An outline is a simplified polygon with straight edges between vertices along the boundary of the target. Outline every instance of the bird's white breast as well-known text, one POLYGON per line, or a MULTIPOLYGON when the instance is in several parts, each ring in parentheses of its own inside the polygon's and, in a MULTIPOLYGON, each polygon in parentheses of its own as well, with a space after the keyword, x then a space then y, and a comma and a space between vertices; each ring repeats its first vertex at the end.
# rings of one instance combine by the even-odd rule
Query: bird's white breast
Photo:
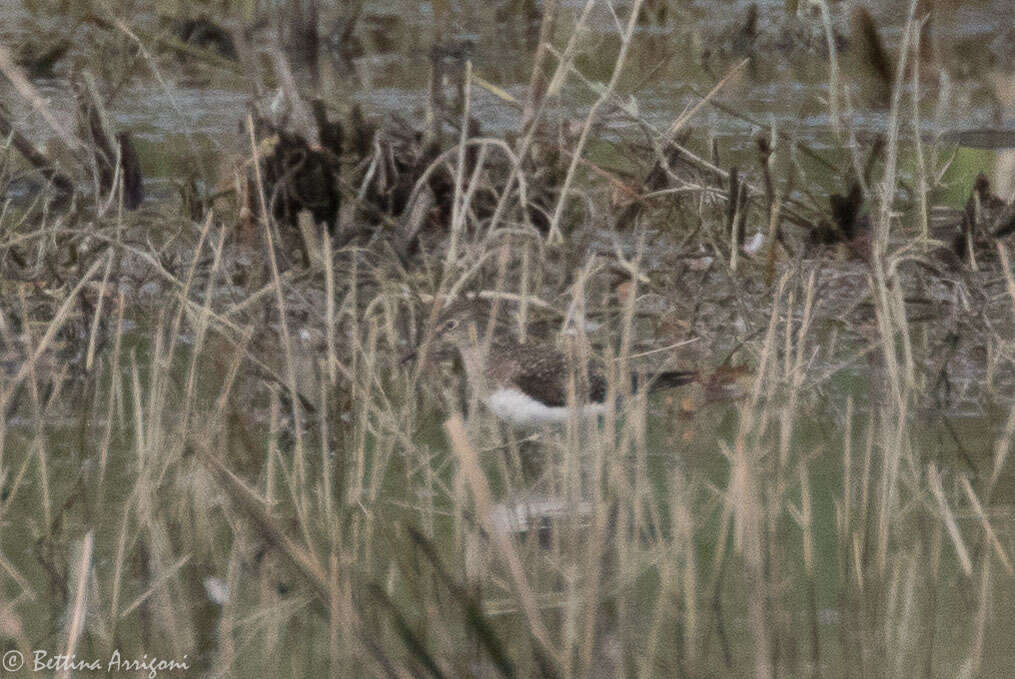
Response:
MULTIPOLYGON (((487 407, 498 417, 516 426, 525 426, 566 421, 570 417, 571 411, 568 407, 548 406, 534 399, 518 389, 506 387, 500 387, 491 393, 485 400, 487 407)), ((589 403, 584 405, 582 414, 586 416, 595 416, 605 413, 606 405, 602 403, 589 403)))

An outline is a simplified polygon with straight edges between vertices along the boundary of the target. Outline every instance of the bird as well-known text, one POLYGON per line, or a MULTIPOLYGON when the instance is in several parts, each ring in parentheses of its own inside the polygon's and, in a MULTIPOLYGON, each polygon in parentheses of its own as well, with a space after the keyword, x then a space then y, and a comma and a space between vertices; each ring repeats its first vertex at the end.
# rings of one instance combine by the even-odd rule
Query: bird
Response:
MULTIPOLYGON (((593 362, 583 371, 580 361, 570 357, 553 342, 536 340, 523 343, 507 333, 491 333, 488 348, 480 338, 481 313, 477 313, 477 304, 452 304, 439 315, 434 331, 413 351, 404 357, 403 362, 413 359, 443 361, 460 358, 470 387, 486 408, 502 421, 517 427, 528 427, 568 421, 574 413, 589 417, 604 415, 609 409, 609 384, 600 364, 593 362), (573 375, 575 387, 575 396, 569 400, 569 386, 573 375)), ((653 373, 631 372, 631 393, 646 389, 650 392, 692 383, 699 377, 697 371, 665 371, 653 373)))

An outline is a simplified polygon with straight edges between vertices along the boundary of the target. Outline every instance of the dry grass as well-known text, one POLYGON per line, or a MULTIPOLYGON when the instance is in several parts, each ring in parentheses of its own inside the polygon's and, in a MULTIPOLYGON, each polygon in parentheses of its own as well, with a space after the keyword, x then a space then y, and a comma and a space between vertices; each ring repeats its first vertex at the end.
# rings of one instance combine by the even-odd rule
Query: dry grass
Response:
MULTIPOLYGON (((528 188, 545 105, 575 74, 576 26, 564 52, 542 49, 539 64, 559 59, 553 77, 533 76, 525 130, 516 143, 468 136, 472 68, 467 66, 459 136, 427 172, 450 168, 453 188, 448 231, 405 262, 380 238, 336 248, 325 232, 308 269, 285 268, 276 256, 295 241, 271 215, 254 122, 246 121, 259 241, 255 262, 232 234, 240 210, 220 207, 193 223, 168 206, 137 215, 77 206, 73 222, 38 205, 2 215, 0 249, 60 270, 60 284, 20 287, 0 304, 0 339, 9 362, 0 391, 1 632, 11 649, 74 653, 80 658, 155 656, 189 661, 191 676, 816 677, 996 676, 1011 661, 1005 620, 1012 584, 1009 456, 1015 409, 998 418, 998 430, 949 447, 972 455, 935 453, 927 411, 951 373, 986 379, 968 398, 1010 404, 1015 284, 1003 242, 993 271, 948 273, 934 262, 927 207, 939 177, 937 151, 922 146, 906 121, 919 118, 906 61, 918 55, 916 1, 902 39, 883 170, 872 188, 873 254, 869 262, 828 262, 770 242, 760 255, 731 251, 723 185, 677 177, 666 161, 676 134, 721 87, 662 131, 639 119, 663 168, 691 199, 644 209, 631 241, 597 248, 595 214, 610 207, 599 189, 621 181, 582 156, 603 107, 624 104, 615 92, 637 21, 618 22, 619 56, 570 148, 545 235, 531 227, 528 188), (562 333, 573 357, 572 396, 592 354, 606 364, 609 395, 625 397, 598 421, 578 420, 528 436, 498 425, 447 365, 404 364, 400 357, 432 329, 441 303, 468 293, 490 298, 503 327, 531 335, 562 333), (629 370, 673 358, 669 345, 710 379, 670 398, 630 394, 629 370), (913 297, 950 289, 949 309, 924 322, 915 319, 913 297), (899 158, 917 152, 916 199, 899 206, 899 158), (671 209, 698 227, 654 236, 642 227, 671 209), (488 187, 498 195, 490 216, 479 218, 479 196, 488 187), (940 356, 951 341, 964 362, 954 370, 940 356), (553 506, 553 518, 526 518, 534 505, 553 506), (524 530, 502 518, 521 515, 524 530)), ((748 188, 764 234, 779 234, 798 169, 790 159, 765 205, 761 188, 748 188)), ((832 114, 848 137, 849 94, 832 59, 832 114)), ((29 82, 14 78, 23 96, 46 113, 29 82)), ((365 195, 370 169, 347 197, 365 195)), ((17 69, 0 50, 0 71, 17 69)), ((428 173, 410 194, 419 200, 428 173)), ((70 149, 84 143, 63 131, 70 149)))

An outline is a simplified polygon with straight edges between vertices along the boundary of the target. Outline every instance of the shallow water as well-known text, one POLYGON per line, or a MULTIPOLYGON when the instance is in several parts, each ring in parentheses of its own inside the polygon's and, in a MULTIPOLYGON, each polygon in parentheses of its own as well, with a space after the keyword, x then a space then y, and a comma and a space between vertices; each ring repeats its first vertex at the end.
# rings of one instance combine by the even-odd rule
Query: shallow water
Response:
MULTIPOLYGON (((671 13, 669 22, 661 26, 645 25, 638 29, 617 94, 651 124, 662 128, 699 99, 741 55, 725 55, 702 68, 702 50, 722 51, 722 43, 743 20, 748 2, 723 3, 719 12, 706 0, 700 0, 671 13)), ((753 149, 753 136, 773 126, 818 150, 839 146, 832 135, 826 98, 828 70, 825 58, 757 49, 755 62, 744 77, 717 97, 758 124, 745 122, 711 107, 704 108, 690 124, 695 131, 718 140, 724 153, 753 149)), ((359 101, 369 115, 400 114, 411 120, 422 114, 427 98, 428 48, 417 28, 431 20, 427 3, 372 2, 356 36, 366 52, 348 64, 337 59, 327 50, 322 59, 321 87, 331 102, 340 107, 359 101)), ((145 78, 126 89, 109 107, 116 121, 153 145, 175 146, 180 137, 205 140, 218 152, 242 148, 239 133, 249 95, 240 79, 230 75, 199 85, 145 78)), ((515 16, 501 22, 489 7, 471 8, 457 16, 454 40, 467 41, 475 73, 522 100, 527 85, 530 65, 527 24, 515 16)), ((949 50, 962 50, 961 62, 971 68, 981 64, 994 65, 1007 59, 1001 33, 1009 27, 1006 0, 966 3, 937 22, 934 35, 949 50)), ((935 118, 932 97, 924 107, 924 132, 992 125, 1015 125, 1015 111, 998 111, 978 77, 953 78, 951 102, 943 116, 935 118)), ((580 45, 589 49, 578 58, 577 67, 592 82, 605 83, 609 76, 618 47, 618 20, 599 3, 591 13, 580 45)), ((499 134, 518 128, 519 111, 479 86, 472 87, 471 112, 488 132, 499 134)), ((582 119, 595 93, 572 77, 548 112, 550 119, 582 119)), ((870 4, 886 45, 892 51, 905 20, 904 3, 880 2, 870 4)), ((886 131, 888 111, 870 108, 859 100, 846 120, 858 136, 886 131)), ((0 40, 17 45, 30 23, 21 2, 0 9, 0 40)), ((777 35, 783 11, 781 0, 760 2, 762 31, 777 35)), ((564 4, 557 39, 561 43, 584 4, 576 0, 564 4)), ((620 116, 609 116, 606 129, 619 136, 638 137, 638 126, 620 116)), ((69 118, 69 109, 58 90, 43 81, 38 84, 56 110, 69 118)), ((37 135, 50 136, 41 122, 31 117, 23 122, 37 135)), ((834 23, 843 34, 849 33, 848 21, 837 13, 834 23)), ((173 175, 173 167, 156 164, 153 175, 173 175)), ((844 77, 850 73, 849 52, 840 55, 844 77)), ((851 89, 862 99, 864 83, 854 82, 851 89)))

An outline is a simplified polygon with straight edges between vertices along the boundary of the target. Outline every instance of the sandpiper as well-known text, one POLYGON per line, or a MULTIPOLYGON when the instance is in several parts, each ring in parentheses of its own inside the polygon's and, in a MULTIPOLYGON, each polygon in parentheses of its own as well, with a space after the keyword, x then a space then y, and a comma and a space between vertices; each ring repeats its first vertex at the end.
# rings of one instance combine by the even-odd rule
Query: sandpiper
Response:
MULTIPOLYGON (((514 426, 527 426, 567 421, 576 408, 583 417, 603 415, 608 409, 608 381, 595 364, 581 371, 579 361, 572 359, 551 342, 537 341, 521 343, 512 337, 494 334, 485 351, 473 308, 453 306, 451 310, 445 312, 429 340, 425 340, 407 359, 423 354, 437 360, 447 360, 457 356, 461 358, 469 384, 481 402, 497 417, 514 426), (568 398, 570 377, 574 374, 575 394, 572 400, 568 398)), ((651 391, 688 384, 698 378, 695 371, 665 371, 654 373, 631 373, 632 393, 642 388, 651 391)))

